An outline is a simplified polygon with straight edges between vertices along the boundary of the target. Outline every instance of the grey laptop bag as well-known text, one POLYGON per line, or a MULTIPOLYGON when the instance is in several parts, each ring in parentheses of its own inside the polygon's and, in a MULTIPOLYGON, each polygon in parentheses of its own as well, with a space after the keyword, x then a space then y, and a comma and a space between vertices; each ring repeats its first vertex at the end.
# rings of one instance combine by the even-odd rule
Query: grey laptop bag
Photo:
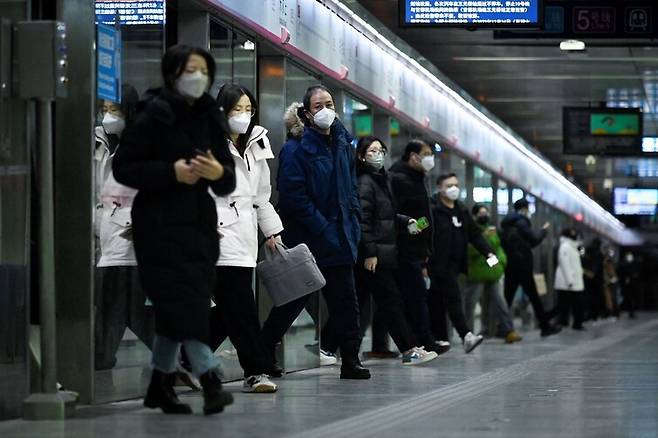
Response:
POLYGON ((268 248, 264 248, 265 259, 257 264, 256 271, 276 307, 281 306, 318 290, 325 286, 326 282, 311 252, 305 244, 301 244, 289 249, 284 244, 277 244, 277 251, 273 252, 268 248))

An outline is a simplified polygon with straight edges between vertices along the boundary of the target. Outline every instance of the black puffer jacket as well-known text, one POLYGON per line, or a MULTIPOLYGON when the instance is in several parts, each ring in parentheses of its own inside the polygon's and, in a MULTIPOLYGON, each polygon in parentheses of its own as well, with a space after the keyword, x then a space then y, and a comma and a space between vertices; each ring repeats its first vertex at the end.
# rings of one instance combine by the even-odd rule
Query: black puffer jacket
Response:
POLYGON ((361 228, 362 232, 359 250, 359 263, 369 257, 378 257, 378 267, 389 269, 397 268, 397 244, 396 240, 398 233, 403 234, 407 232, 406 227, 410 219, 408 216, 397 214, 394 204, 389 182, 389 177, 384 169, 377 171, 362 162, 357 163, 358 186, 361 209, 361 228))
POLYGON ((410 259, 423 261, 431 255, 432 243, 432 224, 430 200, 425 183, 425 174, 409 167, 406 162, 398 161, 390 168, 392 192, 397 206, 397 213, 416 219, 426 217, 431 226, 416 236, 401 232, 398 237, 398 250, 401 256, 410 259))
POLYGON ((230 194, 235 188, 234 163, 227 146, 223 115, 214 99, 206 93, 191 106, 177 93, 165 89, 152 92, 149 100, 141 103, 136 122, 123 133, 122 144, 113 160, 113 170, 116 181, 139 190, 132 207, 133 231, 134 244, 141 282, 148 297, 152 300, 156 316, 156 333, 176 341, 195 339, 207 342, 210 330, 210 299, 215 283, 215 265, 219 255, 219 241, 215 203, 208 191, 209 186, 219 196, 230 194), (224 168, 224 177, 214 182, 202 179, 194 185, 178 183, 173 164, 180 159, 189 159, 196 155, 194 149, 210 150, 224 168))
POLYGON ((511 212, 502 220, 501 225, 502 230, 501 239, 504 249, 508 257, 508 269, 532 270, 533 266, 533 256, 532 249, 541 244, 548 234, 546 229, 533 230, 530 219, 516 212, 511 212))

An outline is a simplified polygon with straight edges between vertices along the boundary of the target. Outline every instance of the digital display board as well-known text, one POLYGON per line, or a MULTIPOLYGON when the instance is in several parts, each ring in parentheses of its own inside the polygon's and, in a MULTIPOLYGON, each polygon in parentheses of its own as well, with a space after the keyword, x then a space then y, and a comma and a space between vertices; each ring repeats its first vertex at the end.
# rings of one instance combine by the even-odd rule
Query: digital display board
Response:
POLYGON ((563 141, 565 154, 586 155, 609 155, 613 156, 634 155, 641 155, 643 139, 642 135, 643 127, 643 117, 640 108, 586 108, 564 107, 563 112, 563 141))
POLYGON ((626 188, 616 187, 614 190, 614 213, 617 215, 652 215, 656 214, 656 209, 658 205, 658 189, 652 188, 626 188))
POLYGON ((146 1, 124 0, 95 0, 95 7, 96 23, 112 25, 115 24, 115 17, 118 12, 121 24, 126 25, 163 25, 166 21, 166 4, 165 0, 150 0, 146 1))
POLYGON ((542 6, 543 0, 399 0, 400 25, 408 27, 464 27, 497 28, 541 28, 543 11, 542 6))

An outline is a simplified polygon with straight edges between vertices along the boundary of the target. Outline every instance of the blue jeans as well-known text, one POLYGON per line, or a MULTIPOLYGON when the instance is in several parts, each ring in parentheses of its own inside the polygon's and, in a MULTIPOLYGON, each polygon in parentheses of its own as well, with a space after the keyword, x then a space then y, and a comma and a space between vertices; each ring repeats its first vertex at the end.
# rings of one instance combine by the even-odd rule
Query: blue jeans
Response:
POLYGON ((431 331, 430 314, 428 300, 428 293, 422 271, 423 266, 421 261, 400 258, 398 271, 396 276, 399 289, 402 295, 413 330, 420 345, 424 345, 430 347, 434 345, 435 339, 431 331))
POLYGON ((173 341, 163 336, 156 334, 153 345, 152 354, 152 366, 157 370, 163 373, 170 374, 176 371, 178 360, 178 355, 182 344, 185 346, 185 350, 191 364, 193 373, 197 378, 212 369, 219 369, 219 362, 209 347, 205 344, 197 340, 186 340, 182 343, 173 341))

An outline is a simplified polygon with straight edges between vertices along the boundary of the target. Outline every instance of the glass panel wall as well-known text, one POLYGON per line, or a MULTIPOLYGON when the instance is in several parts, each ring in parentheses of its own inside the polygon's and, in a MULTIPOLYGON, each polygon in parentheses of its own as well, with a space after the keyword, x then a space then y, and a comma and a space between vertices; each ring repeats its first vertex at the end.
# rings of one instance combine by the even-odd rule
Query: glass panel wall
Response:
POLYGON ((213 19, 210 23, 210 52, 217 64, 217 69, 215 82, 210 92, 211 96, 216 96, 221 86, 227 83, 237 83, 247 88, 255 94, 256 90, 256 45, 254 41, 229 27, 213 19))
POLYGON ((94 276, 95 378, 95 401, 99 403, 143 395, 150 377, 150 350, 154 334, 154 322, 152 308, 140 286, 132 244, 130 218, 132 202, 135 192, 117 183, 111 173, 112 159, 121 142, 120 134, 112 129, 111 121, 114 116, 126 119, 137 99, 149 89, 161 85, 160 61, 164 47, 164 24, 134 25, 122 25, 122 70, 123 80, 121 101, 98 99, 97 106, 96 142, 92 163, 95 173, 95 216, 96 267, 94 276))

